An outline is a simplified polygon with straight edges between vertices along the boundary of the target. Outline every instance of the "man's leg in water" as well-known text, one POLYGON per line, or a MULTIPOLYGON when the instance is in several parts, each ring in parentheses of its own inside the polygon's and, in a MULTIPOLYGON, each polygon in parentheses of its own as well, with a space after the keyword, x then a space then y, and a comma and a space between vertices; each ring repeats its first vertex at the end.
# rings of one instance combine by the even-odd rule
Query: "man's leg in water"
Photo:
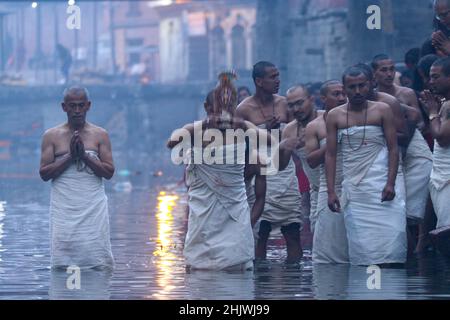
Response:
POLYGON ((303 255, 300 238, 300 223, 292 223, 288 225, 281 227, 281 231, 285 239, 287 248, 287 263, 294 263, 299 262, 303 255))
POLYGON ((259 227, 257 244, 255 250, 255 256, 256 260, 259 260, 266 259, 267 248, 267 244, 268 240, 271 230, 271 223, 265 220, 260 221, 260 227, 259 227))

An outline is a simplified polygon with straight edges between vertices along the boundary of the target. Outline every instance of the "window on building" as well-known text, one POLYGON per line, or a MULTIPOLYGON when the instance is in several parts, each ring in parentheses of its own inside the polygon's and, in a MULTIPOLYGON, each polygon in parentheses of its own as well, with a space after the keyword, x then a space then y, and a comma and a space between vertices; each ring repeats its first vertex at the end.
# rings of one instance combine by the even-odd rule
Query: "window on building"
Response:
POLYGON ((128 4, 128 9, 127 16, 132 17, 136 17, 141 16, 140 5, 140 1, 130 1, 128 4))
POLYGON ((139 64, 141 61, 141 54, 136 52, 134 52, 129 54, 129 65, 139 64))
POLYGON ((214 77, 220 72, 226 69, 226 48, 223 28, 217 25, 211 32, 210 36, 211 46, 211 61, 212 65, 213 77, 214 77))
POLYGON ((233 68, 237 69, 237 70, 246 68, 246 42, 244 32, 244 28, 241 24, 236 24, 232 29, 232 36, 231 34, 232 40, 232 60, 233 68))

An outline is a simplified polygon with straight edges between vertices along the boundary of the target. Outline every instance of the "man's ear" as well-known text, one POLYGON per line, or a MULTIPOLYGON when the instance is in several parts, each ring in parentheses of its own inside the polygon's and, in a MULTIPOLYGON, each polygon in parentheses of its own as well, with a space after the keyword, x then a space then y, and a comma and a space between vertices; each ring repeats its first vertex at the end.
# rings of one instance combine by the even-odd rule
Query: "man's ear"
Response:
POLYGON ((65 104, 65 102, 63 102, 62 101, 61 106, 63 110, 63 111, 67 112, 65 104))
POLYGON ((320 101, 321 99, 322 103, 325 103, 326 99, 326 96, 322 95, 320 95, 320 101))
POLYGON ((255 84, 259 87, 263 86, 262 85, 262 79, 258 77, 256 78, 255 79, 255 84))
POLYGON ((91 101, 88 101, 87 106, 87 111, 90 109, 91 105, 91 101))

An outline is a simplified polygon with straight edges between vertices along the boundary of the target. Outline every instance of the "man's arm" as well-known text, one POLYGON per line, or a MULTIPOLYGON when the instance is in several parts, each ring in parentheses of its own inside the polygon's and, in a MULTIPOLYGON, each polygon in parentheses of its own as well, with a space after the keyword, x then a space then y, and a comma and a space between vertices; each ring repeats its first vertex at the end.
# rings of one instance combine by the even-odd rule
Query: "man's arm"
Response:
POLYGON ((326 143, 321 147, 317 134, 317 129, 318 123, 311 123, 307 125, 305 132, 305 147, 308 155, 306 160, 309 166, 314 169, 325 161, 326 143))
POLYGON ((431 128, 433 136, 441 147, 445 148, 450 147, 450 105, 444 105, 441 110, 438 117, 431 121, 431 128))
POLYGON ((450 147, 449 116, 449 106, 445 103, 441 108, 441 105, 437 98, 432 93, 428 91, 424 91, 423 95, 421 100, 428 112, 429 112, 430 116, 434 116, 432 120, 430 120, 430 125, 431 133, 433 137, 438 143, 442 147, 450 147))
POLYGON ((108 180, 112 178, 115 170, 112 156, 112 152, 111 143, 107 132, 103 130, 99 133, 100 135, 99 150, 99 161, 95 158, 90 156, 85 152, 82 153, 81 158, 85 163, 89 167, 93 170, 94 174, 99 177, 104 178, 108 180))
POLYGON ((401 146, 403 146, 407 147, 412 137, 409 132, 408 129, 406 122, 404 113, 402 112, 402 108, 400 103, 395 97, 389 104, 389 105, 391 109, 394 120, 395 130, 396 128, 396 134, 398 142, 401 146))
POLYGON ((235 116, 242 119, 247 121, 249 120, 246 114, 245 109, 245 104, 241 103, 236 109, 235 114, 235 116))
POLYGON ((247 180, 255 176, 255 202, 251 210, 250 217, 251 223, 253 227, 261 216, 263 212, 264 208, 264 204, 266 201, 266 176, 261 174, 261 170, 259 165, 253 165, 247 164, 245 167, 245 177, 247 180))
POLYGON ((282 133, 282 137, 281 141, 279 145, 278 153, 279 157, 279 170, 281 171, 285 169, 289 163, 294 150, 304 147, 304 137, 292 136, 290 128, 286 127, 282 133))
POLYGON ((59 159, 55 161, 54 149, 54 145, 52 139, 52 134, 48 131, 44 134, 41 149, 41 153, 40 168, 39 172, 40 176, 43 181, 47 181, 51 179, 54 179, 60 175, 70 166, 73 161, 72 156, 70 152, 64 155, 59 159))
POLYGON ((325 162, 327 183, 328 201, 328 205, 331 211, 336 212, 340 212, 340 203, 335 191, 336 160, 337 148, 337 119, 334 112, 329 112, 326 120, 327 136, 326 152, 325 157, 325 162))
POLYGON ((395 195, 395 181, 397 176, 399 157, 398 146, 397 141, 395 124, 393 120, 393 114, 391 108, 384 104, 380 111, 382 120, 382 125, 387 145, 388 151, 388 178, 385 186, 382 193, 381 201, 390 201, 394 199, 395 195))
MULTIPOLYGON (((180 143, 185 142, 186 140, 190 141, 191 145, 193 144, 194 136, 193 137, 194 132, 194 128, 196 124, 189 124, 187 125, 186 125, 182 128, 177 129, 173 131, 166 145, 169 149, 172 149, 180 143)), ((203 126, 203 121, 202 123, 202 128, 203 126)), ((201 127, 200 130, 202 129, 201 127)))

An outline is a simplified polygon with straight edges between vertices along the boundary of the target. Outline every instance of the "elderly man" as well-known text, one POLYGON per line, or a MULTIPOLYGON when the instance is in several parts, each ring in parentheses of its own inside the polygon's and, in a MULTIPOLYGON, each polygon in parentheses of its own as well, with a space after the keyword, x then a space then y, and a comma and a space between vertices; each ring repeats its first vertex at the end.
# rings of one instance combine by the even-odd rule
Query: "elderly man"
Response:
POLYGON ((111 251, 108 209, 108 204, 104 189, 103 178, 109 179, 113 176, 114 170, 110 140, 106 130, 86 121, 86 116, 91 106, 87 89, 79 87, 72 87, 65 90, 62 108, 67 115, 67 122, 46 131, 43 137, 40 170, 40 176, 45 181, 52 180, 50 212, 51 220, 51 267, 62 267, 73 265, 80 267, 112 267, 114 263, 111 251))

